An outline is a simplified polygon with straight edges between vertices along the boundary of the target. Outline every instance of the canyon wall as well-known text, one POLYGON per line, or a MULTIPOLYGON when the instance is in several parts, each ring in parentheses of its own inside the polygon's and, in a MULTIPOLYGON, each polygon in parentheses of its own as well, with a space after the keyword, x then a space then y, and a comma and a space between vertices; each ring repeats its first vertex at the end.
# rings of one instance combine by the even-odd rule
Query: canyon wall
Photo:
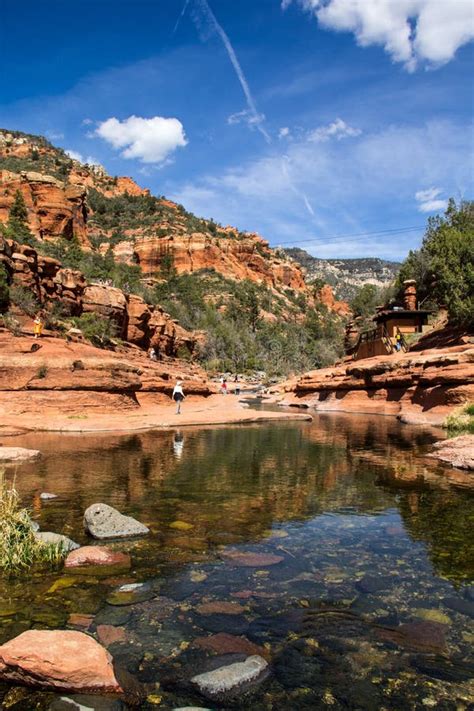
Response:
POLYGON ((140 296, 125 293, 120 289, 98 283, 88 284, 81 272, 63 267, 59 261, 39 254, 31 247, 17 243, 0 236, 0 261, 5 267, 11 283, 31 291, 42 308, 51 309, 55 303, 60 304, 63 311, 70 316, 79 316, 86 313, 95 313, 114 322, 118 338, 145 349, 151 346, 156 347, 160 354, 174 357, 183 350, 191 354, 196 343, 195 336, 184 329, 158 306, 148 306, 140 296))
POLYGON ((394 415, 406 423, 424 423, 440 425, 453 410, 474 400, 474 338, 466 336, 459 340, 457 345, 444 348, 436 348, 346 362, 336 366, 312 371, 286 382, 274 391, 281 403, 314 408, 319 411, 334 411, 394 415))

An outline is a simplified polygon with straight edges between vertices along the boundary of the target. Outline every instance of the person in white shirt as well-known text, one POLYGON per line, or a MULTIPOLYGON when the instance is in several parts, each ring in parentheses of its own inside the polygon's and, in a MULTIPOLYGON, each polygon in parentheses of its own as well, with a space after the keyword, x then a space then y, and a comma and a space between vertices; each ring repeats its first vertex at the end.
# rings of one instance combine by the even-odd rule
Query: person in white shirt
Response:
POLYGON ((176 402, 177 406, 176 414, 180 414, 181 404, 185 397, 182 387, 182 382, 178 380, 173 390, 172 399, 176 402))

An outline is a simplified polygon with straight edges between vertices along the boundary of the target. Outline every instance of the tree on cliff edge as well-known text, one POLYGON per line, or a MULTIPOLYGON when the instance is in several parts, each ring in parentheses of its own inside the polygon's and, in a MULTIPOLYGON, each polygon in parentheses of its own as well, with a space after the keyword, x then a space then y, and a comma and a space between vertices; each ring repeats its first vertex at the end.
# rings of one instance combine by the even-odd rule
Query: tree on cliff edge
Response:
POLYGON ((438 305, 447 307, 451 322, 468 327, 474 323, 474 202, 462 202, 458 205, 451 198, 444 216, 429 217, 427 229, 420 250, 411 251, 401 268, 397 282, 400 292, 405 279, 416 279, 420 301, 427 297, 433 298, 438 305))
POLYGON ((28 211, 22 193, 17 189, 14 200, 9 212, 9 218, 7 224, 7 236, 22 244, 28 244, 33 246, 35 242, 34 238, 28 226, 28 211))

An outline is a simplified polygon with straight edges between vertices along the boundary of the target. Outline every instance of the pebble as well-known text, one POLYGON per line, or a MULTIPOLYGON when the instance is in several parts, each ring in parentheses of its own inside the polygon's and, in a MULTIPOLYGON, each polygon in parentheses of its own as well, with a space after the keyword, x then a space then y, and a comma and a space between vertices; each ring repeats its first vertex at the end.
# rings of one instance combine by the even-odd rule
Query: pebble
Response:
POLYGON ((42 492, 40 495, 40 499, 43 500, 49 500, 53 499, 58 498, 58 495, 54 494, 55 493, 42 492))

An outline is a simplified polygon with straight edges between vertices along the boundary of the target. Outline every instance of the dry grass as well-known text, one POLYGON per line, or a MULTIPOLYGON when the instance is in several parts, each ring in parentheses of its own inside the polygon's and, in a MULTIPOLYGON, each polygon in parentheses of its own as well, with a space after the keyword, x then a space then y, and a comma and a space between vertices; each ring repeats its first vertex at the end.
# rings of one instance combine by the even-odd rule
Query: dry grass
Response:
POLYGON ((61 544, 45 544, 37 540, 33 531, 28 510, 20 505, 19 496, 13 482, 9 484, 3 471, 0 471, 0 526, 1 530, 0 543, 0 572, 7 574, 15 573, 29 568, 37 564, 55 566, 64 558, 66 552, 61 544))

